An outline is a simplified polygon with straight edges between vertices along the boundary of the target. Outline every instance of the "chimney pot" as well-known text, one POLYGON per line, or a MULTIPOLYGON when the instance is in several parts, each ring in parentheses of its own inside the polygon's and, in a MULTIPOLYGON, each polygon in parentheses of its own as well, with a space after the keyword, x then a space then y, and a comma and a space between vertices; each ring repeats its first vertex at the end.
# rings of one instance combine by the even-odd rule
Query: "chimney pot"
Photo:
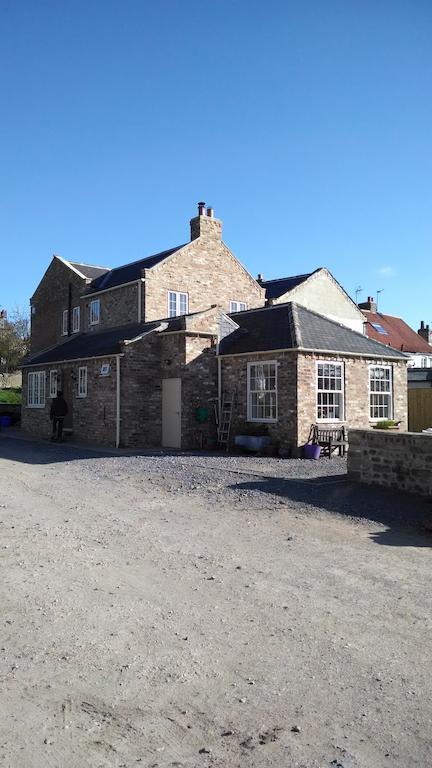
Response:
POLYGON ((258 273, 257 280, 258 282, 262 282, 264 281, 264 277, 262 273, 258 273))
POLYGON ((202 202, 202 201, 198 203, 198 215, 201 216, 205 216, 206 214, 206 206, 205 202, 202 202))
POLYGON ((215 217, 214 216, 214 211, 213 207, 208 207, 207 210, 207 216, 211 218, 215 217))

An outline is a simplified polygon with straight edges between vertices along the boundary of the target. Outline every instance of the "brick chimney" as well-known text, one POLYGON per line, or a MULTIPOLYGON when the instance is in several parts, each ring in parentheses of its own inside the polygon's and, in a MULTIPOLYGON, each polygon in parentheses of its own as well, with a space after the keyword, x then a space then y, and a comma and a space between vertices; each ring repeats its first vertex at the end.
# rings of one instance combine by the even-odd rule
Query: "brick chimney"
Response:
POLYGON ((419 330, 418 328, 418 333, 428 344, 432 345, 432 332, 430 328, 429 324, 425 325, 424 321, 421 321, 420 326, 419 330))
POLYGON ((191 234, 191 241, 200 238, 207 240, 218 241, 222 241, 222 221, 215 218, 213 208, 209 207, 206 210, 206 204, 203 202, 198 202, 198 216, 190 220, 191 234))
POLYGON ((374 302, 374 298, 369 296, 366 302, 359 303, 358 305, 359 309, 363 310, 367 310, 375 313, 377 310, 377 305, 375 301, 374 302))

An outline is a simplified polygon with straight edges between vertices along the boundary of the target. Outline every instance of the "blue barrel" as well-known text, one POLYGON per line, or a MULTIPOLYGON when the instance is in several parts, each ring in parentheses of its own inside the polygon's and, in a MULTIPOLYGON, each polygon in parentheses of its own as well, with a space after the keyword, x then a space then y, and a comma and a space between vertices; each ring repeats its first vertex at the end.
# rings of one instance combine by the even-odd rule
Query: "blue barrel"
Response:
POLYGON ((0 426, 3 427, 7 427, 11 426, 12 420, 10 416, 6 415, 0 417, 0 426))

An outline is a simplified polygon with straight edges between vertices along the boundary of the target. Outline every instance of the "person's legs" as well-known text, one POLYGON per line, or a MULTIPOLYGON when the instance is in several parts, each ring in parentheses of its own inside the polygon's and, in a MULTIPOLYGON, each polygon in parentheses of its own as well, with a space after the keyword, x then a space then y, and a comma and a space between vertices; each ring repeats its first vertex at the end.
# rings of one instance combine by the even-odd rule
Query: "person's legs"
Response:
POLYGON ((57 423, 58 421, 57 432, 57 437, 60 442, 62 440, 63 426, 63 418, 58 418, 57 423))
POLYGON ((52 433, 51 440, 55 440, 57 431, 57 418, 55 417, 53 417, 52 422, 52 433))

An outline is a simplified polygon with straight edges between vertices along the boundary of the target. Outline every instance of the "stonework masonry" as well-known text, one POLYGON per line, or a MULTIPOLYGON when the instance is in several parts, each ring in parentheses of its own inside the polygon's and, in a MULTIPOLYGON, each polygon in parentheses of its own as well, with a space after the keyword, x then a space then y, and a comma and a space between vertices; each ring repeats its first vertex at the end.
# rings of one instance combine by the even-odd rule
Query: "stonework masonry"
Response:
POLYGON ((350 448, 348 456, 348 474, 351 480, 369 484, 374 484, 411 492, 432 498, 432 436, 415 433, 403 433, 381 430, 351 430, 350 435, 350 448))
MULTIPOLYGON (((316 393, 317 361, 342 362, 344 366, 345 392, 344 390, 345 410, 343 423, 348 428, 370 428, 373 424, 370 419, 369 398, 369 365, 392 365, 393 371, 393 413, 395 421, 401 421, 401 430, 407 430, 407 373, 405 361, 391 363, 387 360, 374 360, 335 354, 329 355, 314 353, 301 353, 298 359, 297 385, 298 389, 298 445, 304 444, 307 440, 311 424, 317 421, 316 393)), ((328 423, 329 427, 340 426, 341 422, 328 423)))
POLYGON ((217 303, 225 313, 230 311, 230 301, 244 302, 249 308, 263 306, 265 302, 265 291, 249 274, 237 260, 224 243, 215 237, 199 237, 150 270, 144 270, 145 284, 145 321, 168 317, 168 291, 185 292, 188 296, 189 312, 196 312, 217 303))
POLYGON ((138 322, 138 284, 134 283, 126 286, 120 286, 116 288, 99 294, 86 296, 83 300, 85 323, 83 330, 89 332, 97 332, 97 331, 138 322), (90 303, 92 299, 100 299, 100 322, 94 325, 90 325, 90 303))
MULTIPOLYGON (((80 297, 86 286, 86 281, 59 259, 54 257, 43 278, 36 290, 31 300, 31 354, 53 347, 69 337, 62 334, 63 311, 76 306, 82 306, 80 297)), ((69 317, 70 325, 69 330, 72 334, 72 316, 69 317)), ((81 330, 83 330, 83 314, 81 308, 81 330)))
MULTIPOLYGON (((319 360, 332 362, 339 361, 344 363, 345 385, 345 418, 343 422, 326 422, 323 426, 340 427, 343 423, 349 431, 353 428, 369 428, 373 425, 369 417, 369 365, 381 363, 379 361, 336 355, 326 355, 288 351, 272 353, 228 356, 222 358, 222 390, 231 396, 234 392, 236 400, 232 425, 232 434, 238 433, 247 423, 247 363, 254 362, 276 360, 278 364, 278 422, 267 424, 268 434, 282 446, 296 455, 301 447, 307 442, 311 425, 317 422, 317 376, 316 365, 319 360)), ((407 430, 407 403, 406 362, 393 362, 393 386, 394 418, 401 421, 401 430, 407 430)), ((250 422, 248 427, 259 422, 250 422)))

